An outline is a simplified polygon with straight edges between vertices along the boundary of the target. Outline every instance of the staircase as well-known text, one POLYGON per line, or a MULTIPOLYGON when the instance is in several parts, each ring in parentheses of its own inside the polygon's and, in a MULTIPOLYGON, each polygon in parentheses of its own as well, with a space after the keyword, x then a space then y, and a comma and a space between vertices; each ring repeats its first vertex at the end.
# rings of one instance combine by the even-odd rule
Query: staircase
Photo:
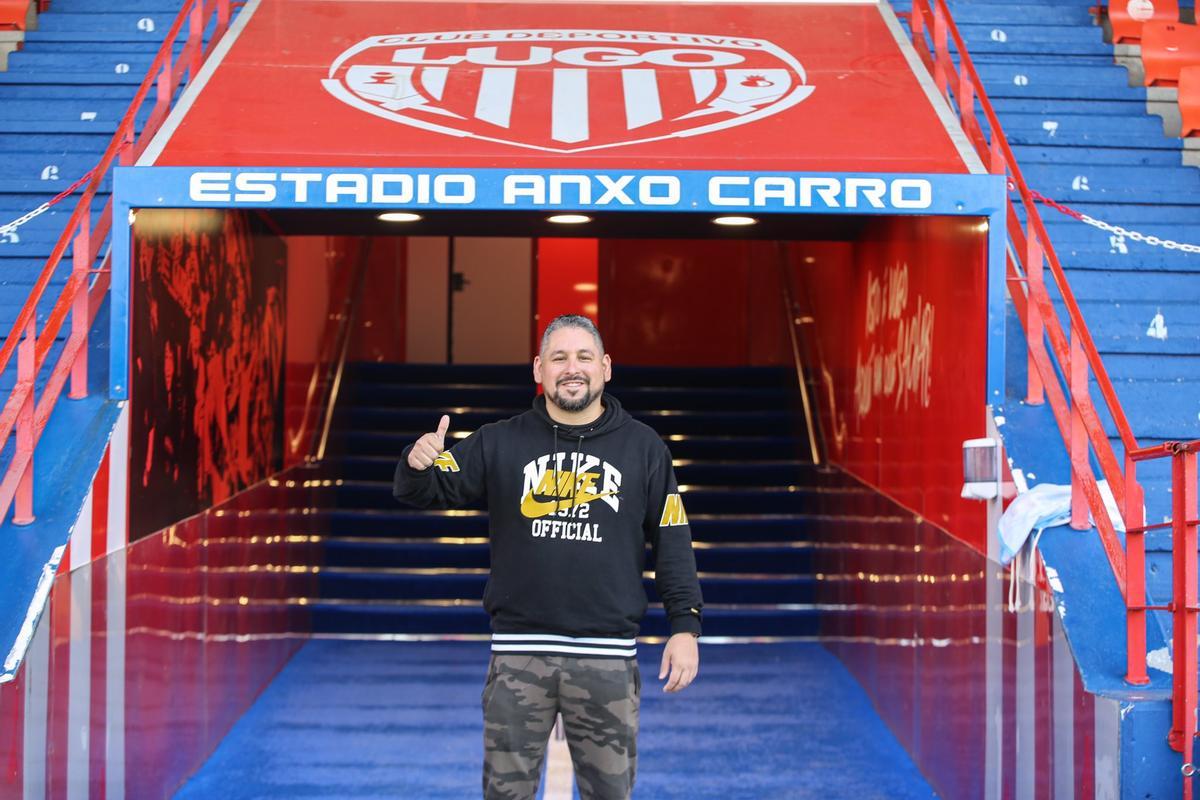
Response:
MULTIPOLYGON (((333 482, 330 507, 315 511, 326 531, 318 597, 308 600, 317 634, 484 634, 489 622, 480 605, 489 566, 487 514, 480 508, 452 511, 422 511, 400 506, 391 496, 391 476, 403 447, 436 425, 442 413, 451 415, 450 439, 461 437, 485 422, 506 418, 527 409, 535 393, 528 367, 357 364, 351 368, 339 402, 335 452, 315 472, 312 479, 333 482)), ((859 503, 861 490, 836 473, 823 473, 798 456, 807 446, 804 430, 795 428, 794 371, 769 368, 721 369, 617 367, 609 389, 633 415, 662 433, 672 451, 690 522, 705 603, 705 635, 815 637, 817 624, 812 567, 815 526, 823 524, 816 507, 831 514, 859 503)), ((651 606, 641 632, 651 637, 667 634, 667 622, 648 576, 645 583, 651 606)))
MULTIPOLYGON (((27 31, 22 49, 9 55, 7 71, 0 71, 0 225, 6 224, 50 200, 97 165, 182 4, 181 0, 128 0, 115 6, 105 0, 54 0, 50 10, 38 16, 37 30, 27 31)), ((67 198, 11 235, 0 236, 0 329, 6 337, 75 207, 76 197, 67 198)), ((72 270, 69 249, 39 307, 39 322, 44 319, 72 270)), ((94 223, 111 193, 110 179, 101 184, 91 211, 94 223)), ((15 357, 0 379, 0 393, 7 394, 15 383, 15 357)), ((151 111, 148 103, 139 117, 139 125, 151 111)), ((39 375, 40 384, 47 380, 48 370, 39 375)))
MULTIPOLYGON (((949 0, 953 15, 1030 187, 1087 215, 1150 235, 1185 242, 1200 242, 1200 170, 1183 164, 1181 140, 1163 137, 1161 119, 1146 112, 1147 89, 1129 86, 1127 71, 1114 63, 1114 55, 1084 3, 949 0)), ((1136 436, 1144 446, 1165 439, 1200 438, 1200 322, 1195 311, 1200 303, 1200 256, 1143 244, 1124 236, 1104 232, 1043 206, 1041 215, 1136 436), (1155 324, 1158 313, 1166 330, 1155 324)), ((1169 469, 1166 460, 1143 465, 1138 472, 1146 488, 1147 523, 1161 522, 1170 512, 1169 469)), ((1110 420, 1105 422, 1119 459, 1123 451, 1110 420)), ((1023 387, 1010 386, 1010 404, 1023 398, 1023 387)))

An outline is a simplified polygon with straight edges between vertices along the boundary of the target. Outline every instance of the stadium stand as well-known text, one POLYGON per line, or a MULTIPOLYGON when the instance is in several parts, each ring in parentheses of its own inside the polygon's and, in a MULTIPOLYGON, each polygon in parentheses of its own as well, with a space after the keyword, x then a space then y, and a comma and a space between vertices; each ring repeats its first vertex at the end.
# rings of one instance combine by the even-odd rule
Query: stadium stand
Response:
POLYGON ((1179 70, 1185 66, 1200 63, 1200 27, 1178 22, 1149 22, 1142 27, 1141 57, 1143 68, 1143 81, 1145 86, 1177 86, 1179 78, 1179 70))
MULTIPOLYGON (((93 0, 59 0, 25 32, 22 49, 9 55, 8 71, 0 72, 0 154, 6 165, 0 176, 0 222, 6 223, 40 206, 88 172, 98 162, 181 4, 175 0, 146 0, 114 10, 110 4, 93 0)), ((74 198, 67 198, 18 230, 0 237, 0 328, 8 333, 74 207, 74 198)), ((52 306, 72 267, 68 252, 56 272, 50 290, 43 297, 38 319, 52 306)), ((94 222, 112 190, 108 180, 102 183, 92 210, 94 222)), ((0 378, 0 391, 10 391, 15 379, 15 359, 0 378)), ((152 109, 148 104, 138 118, 138 128, 152 109)))
POLYGON ((1161 0, 1153 3, 1148 0, 1116 0, 1106 7, 1108 21, 1111 27, 1111 41, 1115 44, 1140 44, 1143 24, 1149 21, 1170 23, 1179 21, 1179 6, 1176 0, 1161 0))

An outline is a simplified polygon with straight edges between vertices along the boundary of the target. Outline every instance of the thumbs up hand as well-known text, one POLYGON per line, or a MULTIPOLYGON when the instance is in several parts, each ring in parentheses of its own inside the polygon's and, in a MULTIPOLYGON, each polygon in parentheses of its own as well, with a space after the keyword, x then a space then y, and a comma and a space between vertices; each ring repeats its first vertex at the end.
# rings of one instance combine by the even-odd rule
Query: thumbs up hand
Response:
POLYGON ((427 470, 445 449, 445 438, 449 425, 449 415, 443 415, 435 432, 427 433, 420 437, 409 452, 407 462, 410 467, 416 470, 427 470))

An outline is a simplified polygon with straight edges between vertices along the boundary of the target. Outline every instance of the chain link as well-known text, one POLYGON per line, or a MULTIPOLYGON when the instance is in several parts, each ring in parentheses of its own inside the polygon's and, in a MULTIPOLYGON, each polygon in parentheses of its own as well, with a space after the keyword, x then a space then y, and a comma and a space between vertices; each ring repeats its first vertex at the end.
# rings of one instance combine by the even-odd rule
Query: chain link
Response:
POLYGON ((15 232, 18 228, 44 213, 56 204, 72 194, 92 177, 94 170, 90 170, 81 177, 54 197, 31 211, 4 225, 0 226, 0 244, 4 243, 3 238, 15 232))
MULTIPOLYGON (((1152 246, 1189 253, 1200 253, 1200 245, 1179 242, 1132 230, 1100 220, 1078 211, 1046 197, 1035 190, 1030 189, 1030 195, 1037 201, 1047 205, 1071 217, 1100 230, 1152 246)), ((1010 180, 1010 189, 1014 187, 1010 180)))
POLYGON ((47 202, 11 222, 0 227, 0 240, 11 233, 21 226, 45 212, 51 207, 51 203, 47 202))

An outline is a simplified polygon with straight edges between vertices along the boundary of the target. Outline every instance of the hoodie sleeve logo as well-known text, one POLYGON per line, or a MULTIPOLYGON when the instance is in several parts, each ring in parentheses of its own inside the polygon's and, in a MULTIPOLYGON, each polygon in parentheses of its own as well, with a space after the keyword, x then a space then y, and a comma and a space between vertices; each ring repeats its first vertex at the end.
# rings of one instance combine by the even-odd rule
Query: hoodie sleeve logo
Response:
POLYGON ((443 472, 460 472, 460 468, 453 454, 449 451, 445 451, 436 458, 433 465, 443 472))
POLYGON ((688 524, 688 520, 680 493, 672 493, 667 496, 659 527, 682 526, 688 524))

